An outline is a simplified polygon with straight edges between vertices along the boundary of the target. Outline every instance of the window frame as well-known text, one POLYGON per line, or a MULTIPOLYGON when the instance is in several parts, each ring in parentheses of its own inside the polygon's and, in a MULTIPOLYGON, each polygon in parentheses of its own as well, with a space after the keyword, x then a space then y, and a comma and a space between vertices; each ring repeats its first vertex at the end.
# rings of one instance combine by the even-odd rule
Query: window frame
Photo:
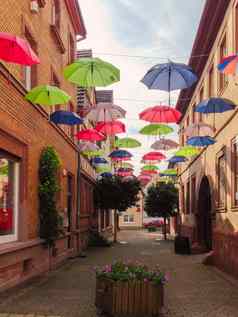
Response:
POLYGON ((190 179, 188 179, 186 185, 186 202, 185 200, 186 205, 185 210, 186 210, 186 214, 189 215, 190 213, 190 208, 191 196, 190 183, 190 179))
POLYGON ((226 147, 224 146, 216 155, 216 211, 219 212, 226 212, 227 210, 227 179, 225 180, 224 189, 224 196, 225 194, 224 201, 224 205, 221 205, 220 202, 220 171, 219 166, 221 158, 224 157, 224 175, 226 175, 227 167, 227 162, 226 147))
POLYGON ((231 140, 231 209, 236 209, 238 212, 238 199, 236 199, 236 189, 238 189, 238 149, 238 135, 231 140), (234 147, 236 147, 236 152, 234 149, 234 147), (237 154, 237 155, 235 155, 235 151, 237 154))
MULTIPOLYGON (((221 62, 222 58, 226 57, 228 53, 227 38, 227 32, 225 31, 221 39, 219 47, 219 59, 221 62)), ((221 72, 219 72, 219 93, 220 95, 223 94, 224 91, 228 84, 228 76, 221 72)))
POLYGON ((134 216, 133 214, 127 214, 123 216, 123 222, 129 224, 135 223, 134 216), (130 217, 134 218, 133 219, 133 221, 130 220, 130 217), (127 216, 127 221, 125 221, 125 219, 127 216))
POLYGON ((209 69, 208 76, 208 93, 209 97, 213 97, 214 96, 215 86, 214 87, 215 82, 214 78, 215 74, 214 69, 214 63, 212 62, 209 69))
POLYGON ((191 178, 191 214, 196 214, 196 201, 197 197, 196 192, 196 188, 197 182, 195 173, 191 178))
MULTIPOLYGON (((204 86, 201 86, 200 90, 199 91, 199 102, 202 102, 204 98, 204 86)), ((199 112, 198 121, 198 122, 202 122, 203 120, 203 114, 199 112)))

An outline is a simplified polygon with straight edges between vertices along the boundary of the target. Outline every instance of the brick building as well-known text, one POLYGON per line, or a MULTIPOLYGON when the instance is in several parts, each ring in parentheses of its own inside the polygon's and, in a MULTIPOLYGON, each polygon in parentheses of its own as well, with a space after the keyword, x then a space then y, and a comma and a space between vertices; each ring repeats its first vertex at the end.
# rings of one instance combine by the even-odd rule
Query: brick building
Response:
POLYGON ((26 101, 24 97, 26 93, 30 88, 40 84, 50 84, 57 85, 68 93, 72 98, 70 104, 55 108, 60 109, 76 110, 76 88, 64 80, 62 73, 65 66, 74 60, 76 43, 87 36, 82 16, 77 0, 24 0, 18 1, 6 0, 0 9, 0 31, 11 33, 26 39, 38 56, 41 62, 39 65, 31 67, 22 67, 12 64, 0 63, 0 165, 6 169, 0 183, 0 198, 1 206, 7 203, 11 207, 10 214, 11 220, 7 227, 1 224, 0 231, 0 289, 5 289, 47 270, 69 256, 81 250, 78 224, 77 199, 77 172, 79 163, 77 147, 73 140, 74 128, 60 127, 49 122, 49 113, 55 109, 32 104, 26 101), (39 238, 38 189, 38 173, 39 159, 42 149, 49 145, 54 146, 61 160, 61 168, 59 178, 61 187, 61 191, 58 197, 58 204, 64 216, 67 235, 57 241, 55 254, 50 256, 48 250, 42 247, 42 242, 39 238))
POLYGON ((207 250, 213 250, 213 258, 214 264, 232 274, 238 276, 238 217, 237 213, 238 209, 237 164, 238 157, 237 153, 237 137, 238 133, 237 126, 238 118, 237 109, 220 114, 212 115, 200 115, 194 111, 194 107, 202 100, 211 97, 219 97, 229 99, 237 104, 238 97, 237 78, 233 76, 227 76, 217 71, 217 66, 223 57, 229 55, 237 53, 238 47, 238 0, 228 0, 211 1, 207 0, 205 5, 191 54, 189 64, 199 77, 198 82, 190 89, 181 92, 177 105, 177 109, 181 110, 183 115, 180 125, 180 144, 184 145, 187 137, 184 133, 184 129, 192 123, 201 121, 215 126, 214 136, 216 143, 200 151, 199 155, 190 159, 188 163, 183 163, 180 169, 180 190, 181 230, 183 235, 189 236, 191 242, 207 250))

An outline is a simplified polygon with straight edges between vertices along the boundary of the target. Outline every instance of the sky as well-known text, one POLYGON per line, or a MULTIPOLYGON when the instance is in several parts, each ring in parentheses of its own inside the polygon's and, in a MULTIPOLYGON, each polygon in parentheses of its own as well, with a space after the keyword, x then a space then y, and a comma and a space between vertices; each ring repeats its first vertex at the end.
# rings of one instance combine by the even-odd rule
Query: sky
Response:
MULTIPOLYGON (((120 82, 107 87, 106 89, 113 89, 114 95, 114 103, 124 108, 127 112, 126 119, 122 120, 126 125, 127 133, 118 135, 120 137, 126 136, 135 138, 142 143, 142 147, 130 151, 133 155, 133 163, 135 167, 135 175, 139 173, 141 166, 141 157, 147 152, 151 151, 150 147, 156 138, 139 135, 139 130, 148 123, 139 120, 138 114, 146 108, 156 105, 168 103, 168 93, 157 90, 150 90, 140 82, 145 73, 155 64, 164 63, 169 59, 175 62, 187 62, 189 58, 203 8, 205 0, 99 0, 79 0, 87 31, 87 38, 78 45, 78 49, 93 49, 93 57, 99 57, 111 63, 119 68, 121 73, 121 78, 120 82)), ((172 94, 172 104, 176 105, 176 100, 179 92, 175 90, 172 94)), ((177 128, 174 124, 174 132, 168 137, 177 140, 177 128)), ((168 163, 164 162, 159 165, 160 169, 165 169, 168 163)), ((171 156, 172 152, 167 154, 171 156)))

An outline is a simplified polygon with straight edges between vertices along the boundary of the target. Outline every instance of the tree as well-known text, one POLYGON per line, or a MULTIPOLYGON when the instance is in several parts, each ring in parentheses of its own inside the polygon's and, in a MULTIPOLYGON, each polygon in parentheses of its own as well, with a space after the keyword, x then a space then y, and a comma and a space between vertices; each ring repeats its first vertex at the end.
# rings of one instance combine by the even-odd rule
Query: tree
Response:
POLYGON ((121 177, 113 176, 111 177, 103 177, 97 181, 94 194, 95 200, 95 206, 100 209, 105 210, 109 210, 111 209, 115 211, 114 216, 114 240, 116 243, 117 237, 117 230, 118 222, 117 211, 124 211, 129 208, 135 205, 138 199, 138 195, 140 188, 140 184, 137 179, 132 179, 124 181, 121 177))
POLYGON ((145 210, 149 216, 154 217, 163 217, 164 221, 164 236, 165 240, 167 239, 166 226, 166 220, 175 215, 175 210, 178 205, 178 191, 173 183, 167 183, 161 182, 155 185, 151 185, 148 190, 145 199, 145 210))

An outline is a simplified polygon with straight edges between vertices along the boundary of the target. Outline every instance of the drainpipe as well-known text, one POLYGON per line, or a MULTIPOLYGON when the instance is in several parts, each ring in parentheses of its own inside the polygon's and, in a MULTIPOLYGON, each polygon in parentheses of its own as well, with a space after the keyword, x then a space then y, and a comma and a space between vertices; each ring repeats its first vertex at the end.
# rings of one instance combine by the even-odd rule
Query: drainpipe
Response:
POLYGON ((77 216, 76 220, 77 236, 77 250, 79 254, 80 252, 80 242, 79 244, 80 236, 80 184, 81 172, 80 167, 81 169, 80 162, 80 152, 78 147, 78 159, 77 176, 77 205, 76 203, 77 212, 76 216, 77 216))

